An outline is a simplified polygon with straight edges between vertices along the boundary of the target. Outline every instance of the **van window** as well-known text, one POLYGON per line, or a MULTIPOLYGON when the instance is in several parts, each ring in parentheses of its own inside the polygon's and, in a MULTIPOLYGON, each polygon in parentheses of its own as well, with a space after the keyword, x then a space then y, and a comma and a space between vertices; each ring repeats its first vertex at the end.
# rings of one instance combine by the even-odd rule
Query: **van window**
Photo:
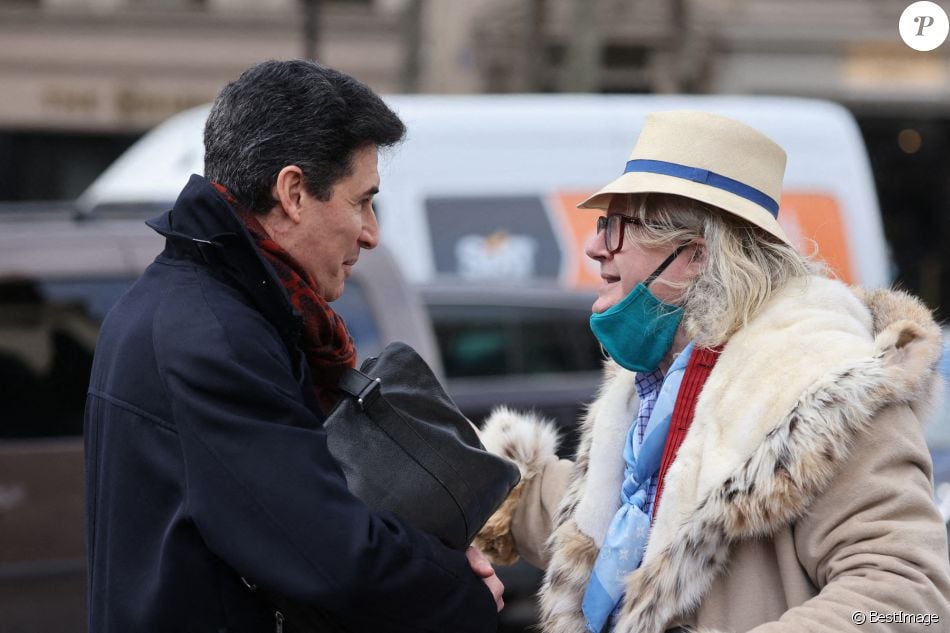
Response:
POLYGON ((588 311, 543 307, 430 305, 429 309, 447 378, 454 378, 522 374, 562 373, 599 370, 602 362, 601 351, 588 326, 588 311))

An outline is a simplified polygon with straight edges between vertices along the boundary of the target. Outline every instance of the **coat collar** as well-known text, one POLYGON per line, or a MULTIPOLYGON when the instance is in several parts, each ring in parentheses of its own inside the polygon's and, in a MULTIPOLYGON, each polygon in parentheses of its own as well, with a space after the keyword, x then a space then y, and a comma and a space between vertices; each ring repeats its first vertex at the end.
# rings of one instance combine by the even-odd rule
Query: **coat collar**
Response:
MULTIPOLYGON (((851 291, 841 283, 823 278, 811 278, 788 285, 754 320, 727 343, 699 398, 692 427, 667 478, 665 495, 656 517, 655 536, 648 545, 647 561, 669 546, 675 526, 689 518, 698 504, 717 493, 721 485, 740 472, 749 460, 760 455, 783 427, 794 427, 781 446, 795 447, 801 459, 811 459, 822 442, 791 442, 801 426, 819 432, 817 419, 842 414, 855 418, 858 411, 835 411, 836 400, 808 400, 818 394, 834 394, 857 406, 863 404, 866 419, 885 404, 903 402, 919 409, 927 405, 938 378, 935 367, 941 351, 940 330, 925 307, 906 293, 851 291), (870 387, 880 382, 881 371, 893 378, 889 390, 871 391, 870 387), (814 416, 808 423, 791 421, 805 411, 814 416), (859 393, 844 393, 850 379, 859 393)), ((836 438, 840 446, 850 444, 850 436, 862 428, 856 419, 836 438)), ((775 521, 757 527, 756 533, 770 533, 788 523, 775 521)), ((736 538, 750 534, 734 525, 736 538)), ((760 503, 771 502, 763 496, 760 503)), ((804 508, 790 514, 797 516, 804 508)))
POLYGON ((302 332, 301 316, 293 307, 281 282, 273 269, 260 254, 249 233, 230 205, 206 178, 193 174, 179 196, 171 210, 146 222, 148 226, 166 238, 166 252, 162 255, 175 259, 186 258, 195 260, 221 274, 247 294, 257 309, 275 326, 290 349, 294 349, 299 342, 302 332))
MULTIPOLYGON (((714 578, 724 569, 730 545, 740 539, 774 534, 803 515, 814 497, 825 489, 845 458, 854 435, 862 432, 882 407, 903 402, 920 411, 940 386, 935 368, 941 351, 940 331, 925 305, 901 292, 851 290, 839 282, 815 277, 788 284, 753 320, 727 343, 698 400, 694 421, 669 471, 642 567, 628 577, 618 629, 657 632, 695 608, 714 578)), ((607 448, 636 407, 632 373, 611 366, 605 386, 584 423, 577 462, 578 471, 559 514, 541 601, 546 631, 580 631, 575 612, 615 504, 619 485, 608 487, 623 471, 607 448)))

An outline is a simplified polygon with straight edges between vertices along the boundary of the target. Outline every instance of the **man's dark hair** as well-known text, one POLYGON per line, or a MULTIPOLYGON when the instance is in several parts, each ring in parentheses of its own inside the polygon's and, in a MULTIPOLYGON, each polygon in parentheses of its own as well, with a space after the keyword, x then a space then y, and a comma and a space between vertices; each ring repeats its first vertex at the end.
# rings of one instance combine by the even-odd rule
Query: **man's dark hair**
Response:
POLYGON ((398 143, 405 135, 405 126, 395 113, 367 86, 346 74, 311 61, 266 61, 248 69, 235 81, 224 87, 214 101, 204 130, 205 177, 226 187, 242 204, 255 213, 267 213, 276 202, 271 191, 280 170, 288 164, 301 167, 309 193, 324 201, 331 197, 334 184, 351 173, 354 152, 369 145, 385 147, 398 143))

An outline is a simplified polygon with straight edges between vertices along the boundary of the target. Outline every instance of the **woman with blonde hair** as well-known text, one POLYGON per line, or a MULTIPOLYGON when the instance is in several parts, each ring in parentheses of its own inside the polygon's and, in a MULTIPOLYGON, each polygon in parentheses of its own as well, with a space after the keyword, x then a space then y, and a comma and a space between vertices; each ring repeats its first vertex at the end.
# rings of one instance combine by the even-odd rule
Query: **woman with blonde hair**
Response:
POLYGON ((574 460, 558 460, 553 428, 532 416, 499 408, 486 423, 482 438, 489 449, 518 461, 524 480, 480 534, 477 544, 498 562, 512 563, 519 555, 547 571, 540 595, 542 629, 547 633, 662 633, 669 630, 836 633, 852 630, 919 630, 920 625, 950 622, 950 564, 945 527, 933 501, 931 462, 918 421, 940 383, 935 368, 941 349, 940 330, 925 305, 906 294, 890 290, 862 291, 830 278, 792 246, 777 220, 786 153, 763 134, 735 120, 701 112, 664 112, 649 116, 623 174, 580 206, 604 210, 585 253, 599 264, 603 283, 592 309, 591 328, 610 358, 599 395, 581 423, 581 440, 574 460))

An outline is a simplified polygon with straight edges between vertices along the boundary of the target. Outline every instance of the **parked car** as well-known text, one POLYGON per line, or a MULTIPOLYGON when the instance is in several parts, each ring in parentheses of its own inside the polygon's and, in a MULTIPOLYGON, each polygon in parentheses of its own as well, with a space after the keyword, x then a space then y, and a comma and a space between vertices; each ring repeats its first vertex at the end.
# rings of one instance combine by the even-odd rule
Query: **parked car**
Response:
POLYGON ((456 402, 473 420, 482 421, 499 402, 521 409, 536 409, 558 424, 565 439, 561 453, 566 456, 574 451, 576 419, 582 412, 578 404, 590 401, 600 382, 603 354, 587 323, 595 294, 567 292, 554 285, 523 286, 492 284, 430 284, 418 286, 436 337, 447 388, 456 402))
MULTIPOLYGON (((163 239, 144 225, 142 218, 76 219, 67 213, 11 215, 0 218, 0 392, 3 404, 0 428, 0 609, 3 631, 75 632, 85 627, 85 519, 82 426, 82 414, 94 347, 100 323, 106 312, 163 247, 163 239)), ((337 306, 346 316, 363 356, 376 353, 387 340, 405 340, 439 369, 440 365, 432 330, 417 293, 406 285, 387 250, 367 251, 347 285, 347 291, 337 306)))
POLYGON ((935 490, 939 506, 944 519, 948 526, 948 536, 950 536, 950 327, 943 331, 943 353, 939 362, 939 371, 944 381, 942 397, 942 401, 938 402, 925 428, 927 441, 933 460, 935 490))
MULTIPOLYGON (((164 239, 148 228, 138 214, 79 219, 66 211, 0 215, 0 391, 4 411, 0 428, 0 609, 3 631, 75 632, 85 626, 85 520, 82 427, 83 407, 99 325, 108 310, 162 248, 164 239)), ((472 288, 430 287, 423 292, 406 282, 390 252, 383 246, 364 253, 335 309, 341 313, 355 339, 361 360, 378 352, 388 341, 401 340, 411 344, 447 382, 447 387, 467 415, 478 422, 496 403, 536 409, 569 427, 596 385, 600 350, 585 328, 592 296, 569 294, 560 289, 472 288)), ((537 584, 538 572, 524 565, 503 571, 509 590, 508 622, 531 623, 531 605, 519 607, 517 597, 528 598, 537 584)))

